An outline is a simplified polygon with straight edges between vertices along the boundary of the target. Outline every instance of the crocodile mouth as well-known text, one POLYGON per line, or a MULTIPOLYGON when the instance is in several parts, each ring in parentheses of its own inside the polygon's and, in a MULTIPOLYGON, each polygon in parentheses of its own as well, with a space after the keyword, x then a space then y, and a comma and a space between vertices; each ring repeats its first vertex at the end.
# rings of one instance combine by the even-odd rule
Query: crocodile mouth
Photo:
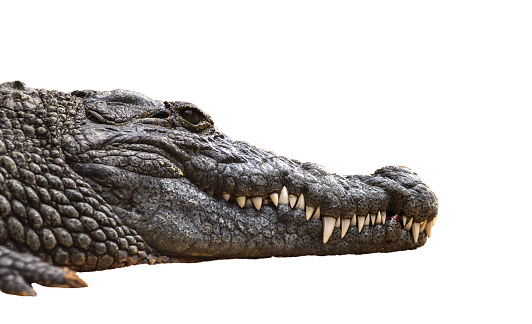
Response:
POLYGON ((365 215, 358 215, 355 213, 350 217, 336 217, 322 214, 319 206, 316 208, 305 203, 305 198, 303 193, 297 196, 290 194, 285 186, 280 190, 276 190, 266 195, 260 196, 236 196, 232 194, 215 192, 213 189, 203 189, 208 195, 216 199, 223 199, 226 203, 236 205, 241 209, 255 210, 260 213, 262 208, 286 208, 294 212, 298 212, 308 222, 321 221, 323 243, 328 243, 334 232, 341 240, 350 232, 354 234, 360 234, 365 230, 376 232, 380 229, 384 230, 384 242, 393 241, 392 237, 385 238, 391 233, 386 233, 386 225, 400 226, 401 229, 407 232, 414 243, 418 242, 420 236, 430 238, 432 228, 436 222, 437 215, 429 220, 425 220, 420 222, 416 222, 413 217, 402 216, 385 210, 379 210, 375 213, 368 213, 365 215))
POLYGON ((285 185, 280 189, 265 190, 263 194, 258 194, 259 190, 253 190, 254 195, 241 195, 213 189, 207 185, 203 185, 196 178, 187 176, 186 169, 179 160, 180 154, 171 144, 158 141, 148 143, 131 140, 113 140, 106 143, 95 150, 91 150, 87 152, 89 158, 86 162, 93 164, 98 164, 102 167, 115 167, 126 171, 158 178, 185 178, 193 184, 197 192, 204 192, 219 204, 224 204, 242 212, 242 216, 260 217, 261 211, 268 209, 278 216, 280 208, 284 212, 291 212, 294 218, 299 218, 298 224, 307 224, 308 227, 320 232, 321 242, 325 244, 334 244, 347 237, 357 237, 358 242, 368 235, 372 237, 372 244, 376 242, 380 243, 381 251, 386 251, 386 243, 395 243, 400 238, 409 240, 415 246, 421 239, 420 246, 431 236, 431 231, 437 217, 418 221, 413 217, 409 217, 385 208, 374 209, 364 214, 353 212, 347 215, 338 216, 328 215, 323 212, 322 206, 308 203, 304 193, 291 193, 285 185))

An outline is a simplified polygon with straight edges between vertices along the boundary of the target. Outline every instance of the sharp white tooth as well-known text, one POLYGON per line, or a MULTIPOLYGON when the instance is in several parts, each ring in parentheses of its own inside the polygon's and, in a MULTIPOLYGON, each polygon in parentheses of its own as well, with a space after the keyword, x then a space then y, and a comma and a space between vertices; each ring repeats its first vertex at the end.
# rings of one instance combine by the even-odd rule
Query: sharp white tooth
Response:
POLYGON ((345 219, 341 219, 341 238, 343 238, 347 232, 349 228, 351 220, 348 218, 343 218, 345 219))
POLYGON ((298 200, 296 207, 296 209, 302 210, 304 211, 305 209, 305 205, 304 196, 305 195, 301 194, 298 200))
POLYGON ((359 216, 357 217, 358 225, 358 232, 360 233, 364 225, 365 219, 365 217, 363 216, 359 216))
POLYGON ((229 201, 231 195, 227 193, 223 193, 222 196, 223 197, 225 201, 229 201))
POLYGON ((431 234, 431 230, 434 224, 433 220, 429 221, 428 220, 426 227, 425 226, 425 231, 428 237, 430 238, 431 234))
POLYGON ((312 216, 314 211, 314 207, 310 206, 307 205, 306 208, 306 220, 308 221, 312 216))
POLYGON ((279 198, 279 194, 277 193, 272 193, 270 196, 270 197, 272 201, 275 206, 278 206, 279 198))
POLYGON ((279 204, 286 205, 290 204, 289 203, 289 197, 288 192, 286 188, 287 187, 283 187, 281 191, 281 193, 279 199, 279 204))
POLYGON ((382 223, 381 220, 381 213, 382 212, 378 211, 376 219, 376 224, 380 224, 382 223))
POLYGON ((320 211, 320 207, 317 207, 314 213, 313 218, 320 219, 321 214, 320 211))
POLYGON ((420 233, 423 232, 426 226, 426 223, 428 222, 424 221, 420 223, 420 227, 419 231, 420 233))
POLYGON ((357 220, 357 218, 356 213, 355 213, 352 218, 350 222, 350 226, 356 226, 357 220))
POLYGON ((293 208, 294 208, 295 205, 297 201, 297 197, 293 195, 289 195, 289 199, 290 207, 293 208))
POLYGON ((420 229, 420 223, 418 222, 414 222, 412 226, 412 231, 414 242, 417 243, 419 235, 420 229))
POLYGON ((255 196, 257 197, 253 197, 252 200, 253 204, 257 210, 261 210, 260 209, 262 205, 262 197, 260 196, 255 196))
POLYGON ((323 243, 327 243, 334 229, 334 227, 336 220, 334 217, 324 216, 322 217, 323 227, 323 243))
POLYGON ((246 196, 239 196, 237 197, 236 198, 237 204, 242 208, 243 208, 246 202, 246 196))
POLYGON ((371 224, 374 225, 376 220, 377 214, 373 214, 375 213, 371 214, 370 213, 371 224))
POLYGON ((381 216, 382 224, 385 224, 386 220, 386 211, 381 211, 381 216))
POLYGON ((364 224, 366 226, 370 225, 370 214, 369 214, 365 217, 364 224))
POLYGON ((408 231, 409 230, 410 230, 413 220, 413 216, 412 219, 411 217, 405 226, 404 229, 408 231))
POLYGON ((402 217, 403 225, 404 226, 406 226, 407 221, 407 217, 405 216, 402 217))
POLYGON ((341 224, 341 219, 339 218, 337 218, 335 224, 335 228, 339 228, 341 224))
POLYGON ((209 195, 213 196, 214 194, 214 190, 212 189, 210 189, 206 191, 209 195))
POLYGON ((253 203, 251 199, 249 198, 247 198, 245 202, 245 207, 252 207, 253 205, 253 203))

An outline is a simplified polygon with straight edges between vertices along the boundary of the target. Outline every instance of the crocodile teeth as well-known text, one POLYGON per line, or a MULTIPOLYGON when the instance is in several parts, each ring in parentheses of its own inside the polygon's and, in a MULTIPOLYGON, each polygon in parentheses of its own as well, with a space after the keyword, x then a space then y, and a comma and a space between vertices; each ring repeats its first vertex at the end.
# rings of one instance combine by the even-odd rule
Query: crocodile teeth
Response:
POLYGON ((323 227, 323 243, 327 243, 327 242, 332 234, 336 220, 334 217, 324 216, 322 217, 323 227))
POLYGON ((370 214, 369 214, 365 217, 364 224, 365 226, 369 226, 370 224, 370 214))
POLYGON ((211 196, 215 195, 214 194, 214 190, 212 189, 208 189, 206 192, 211 196))
POLYGON ((260 209, 262 205, 262 197, 260 196, 255 196, 257 197, 253 197, 252 200, 253 204, 257 210, 261 210, 260 209))
POLYGON ((420 223, 418 222, 414 222, 412 225, 412 231, 414 242, 417 243, 419 235, 420 225, 420 223))
POLYGON ((313 217, 317 219, 320 219, 321 214, 320 211, 320 207, 317 207, 314 213, 313 217))
POLYGON ((307 205, 306 208, 306 220, 308 221, 312 216, 314 211, 314 207, 310 206, 307 205))
POLYGON ((284 186, 281 191, 281 193, 279 199, 279 204, 286 205, 290 204, 289 203, 289 197, 288 192, 285 186, 284 186))
POLYGON ((305 203, 304 196, 305 195, 301 194, 298 200, 297 204, 295 208, 299 210, 303 210, 304 212, 305 208, 305 203))
POLYGON ((420 223, 420 229, 419 231, 420 233, 423 232, 426 226, 426 223, 428 222, 424 221, 420 223))
POLYGON ((370 214, 371 224, 372 225, 374 225, 376 220, 377 214, 370 214))
POLYGON ((409 230, 410 230, 413 220, 413 216, 412 218, 410 218, 404 228, 404 229, 408 231, 409 230))
POLYGON ((350 222, 350 226, 356 226, 357 220, 357 218, 356 213, 355 213, 352 218, 350 222))
POLYGON ((341 224, 341 222, 340 218, 337 218, 335 224, 335 228, 339 228, 341 224))
POLYGON ((365 220, 365 216, 359 216, 357 217, 358 219, 358 232, 360 233, 364 225, 365 220))
POLYGON ((343 238, 347 232, 349 228, 351 220, 348 218, 343 218, 345 219, 341 219, 341 238, 343 238))
POLYGON ((382 224, 385 224, 386 220, 386 211, 382 211, 381 214, 381 218, 382 224))
POLYGON ((295 206, 297 201, 297 197, 293 195, 289 195, 289 203, 291 208, 295 208, 293 207, 295 206))
POLYGON ((403 226, 406 226, 407 221, 407 217, 405 216, 402 217, 403 226))
POLYGON ((236 201, 238 205, 242 208, 243 208, 246 202, 246 196, 238 196, 237 198, 236 196, 236 201))
POLYGON ((425 231, 428 237, 430 238, 431 234, 431 230, 434 224, 433 220, 429 221, 428 221, 425 228, 425 231))
POLYGON ((279 194, 277 193, 272 193, 270 196, 270 197, 272 201, 275 206, 278 206, 279 200, 279 194))
POLYGON ((225 201, 229 201, 231 195, 227 193, 223 193, 222 196, 225 201))

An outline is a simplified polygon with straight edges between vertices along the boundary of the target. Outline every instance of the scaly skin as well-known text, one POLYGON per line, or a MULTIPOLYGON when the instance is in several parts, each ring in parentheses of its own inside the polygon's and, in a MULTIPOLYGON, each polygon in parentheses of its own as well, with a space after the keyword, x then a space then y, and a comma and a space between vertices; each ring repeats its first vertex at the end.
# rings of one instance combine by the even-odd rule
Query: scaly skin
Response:
POLYGON ((156 101, 135 92, 119 90, 109 92, 77 91, 70 93, 29 88, 16 80, 0 85, 0 288, 7 293, 33 295, 32 281, 47 285, 80 287, 86 284, 71 271, 93 271, 143 263, 190 262, 227 258, 373 253, 414 249, 424 244, 434 223, 438 206, 437 198, 413 171, 404 167, 384 167, 369 175, 338 176, 313 163, 301 163, 229 138, 215 128, 209 116, 190 103, 156 101))

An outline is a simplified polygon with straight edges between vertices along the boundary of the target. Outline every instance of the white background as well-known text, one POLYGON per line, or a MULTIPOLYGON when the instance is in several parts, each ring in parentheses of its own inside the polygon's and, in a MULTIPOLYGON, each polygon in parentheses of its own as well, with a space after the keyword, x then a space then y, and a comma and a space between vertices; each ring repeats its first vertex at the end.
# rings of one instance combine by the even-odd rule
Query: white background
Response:
POLYGON ((367 174, 384 165, 407 165, 419 173, 437 194, 440 204, 439 216, 432 237, 422 249, 388 254, 219 261, 206 263, 141 266, 79 275, 90 285, 85 289, 60 289, 35 286, 38 298, 21 298, 0 294, 1 323, 40 321, 93 323, 124 322, 287 323, 338 323, 489 322, 530 322, 531 283, 530 248, 530 119, 532 75, 532 9, 529 1, 461 1, 231 1, 113 2, 3 1, 0 7, 0 82, 22 80, 32 87, 68 91, 84 89, 105 90, 120 88, 138 91, 156 99, 191 101, 209 113, 219 129, 231 137, 286 156, 318 163, 339 174, 367 174))

